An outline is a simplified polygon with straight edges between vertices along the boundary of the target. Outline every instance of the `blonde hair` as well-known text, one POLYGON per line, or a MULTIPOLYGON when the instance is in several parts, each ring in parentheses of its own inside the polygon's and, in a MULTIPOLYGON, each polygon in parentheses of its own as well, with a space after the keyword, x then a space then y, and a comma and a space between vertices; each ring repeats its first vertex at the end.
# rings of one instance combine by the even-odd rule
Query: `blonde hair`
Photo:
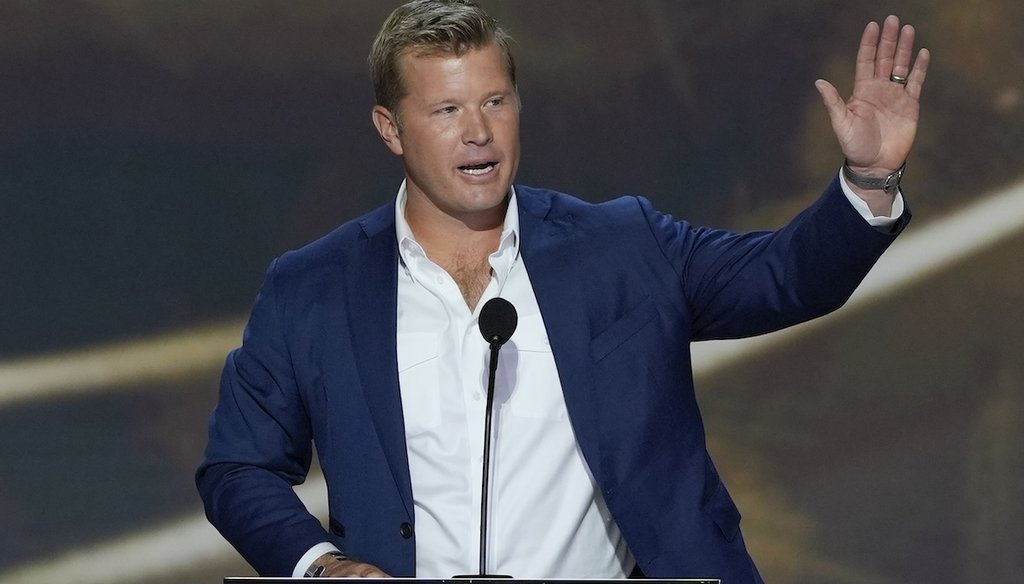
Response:
POLYGON ((369 66, 377 103, 398 116, 397 105, 406 94, 401 76, 400 59, 408 51, 418 55, 451 54, 459 56, 471 50, 484 47, 493 42, 497 44, 503 55, 512 85, 516 86, 516 73, 514 60, 510 47, 512 39, 484 10, 470 0, 414 0, 395 9, 385 22, 374 41, 369 57, 369 66))

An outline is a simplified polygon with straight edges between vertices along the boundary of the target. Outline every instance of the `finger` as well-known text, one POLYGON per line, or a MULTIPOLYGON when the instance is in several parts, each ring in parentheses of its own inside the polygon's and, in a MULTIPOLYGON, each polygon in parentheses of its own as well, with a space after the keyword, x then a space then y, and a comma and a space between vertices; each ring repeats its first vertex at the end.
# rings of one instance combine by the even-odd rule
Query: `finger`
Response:
POLYGON ((833 129, 838 135, 843 124, 847 113, 846 105, 835 87, 827 81, 820 79, 815 82, 815 86, 821 96, 829 116, 833 129))
POLYGON ((910 64, 913 53, 913 48, 915 37, 915 30, 913 26, 909 25, 905 25, 900 32, 898 42, 896 48, 894 61, 891 75, 907 78, 910 68, 910 64))
POLYGON ((913 67, 909 75, 906 90, 913 98, 920 99, 923 84, 925 80, 930 62, 930 51, 927 49, 921 49, 918 54, 913 67))
POLYGON ((390 576, 379 569, 372 566, 368 566, 368 567, 360 571, 358 575, 362 578, 389 578, 390 576))
POLYGON ((340 560, 330 565, 323 576, 332 577, 357 578, 390 578, 390 576, 378 567, 374 565, 351 560, 340 560))
POLYGON ((814 82, 814 86, 821 95, 821 101, 825 104, 825 109, 828 113, 828 121, 838 137, 846 134, 847 116, 849 113, 847 109, 846 104, 835 85, 829 83, 823 79, 819 79, 814 82))
POLYGON ((874 78, 889 80, 890 76, 893 72, 893 67, 899 36, 899 19, 894 15, 890 15, 885 20, 883 24, 877 50, 874 67, 874 78))
POLYGON ((365 578, 387 578, 391 577, 375 565, 364 563, 360 563, 356 566, 355 573, 358 577, 365 578))
POLYGON ((855 74, 855 83, 872 79, 874 75, 875 67, 875 57, 877 52, 879 35, 880 34, 879 25, 875 22, 869 22, 866 26, 861 39, 857 55, 855 74))

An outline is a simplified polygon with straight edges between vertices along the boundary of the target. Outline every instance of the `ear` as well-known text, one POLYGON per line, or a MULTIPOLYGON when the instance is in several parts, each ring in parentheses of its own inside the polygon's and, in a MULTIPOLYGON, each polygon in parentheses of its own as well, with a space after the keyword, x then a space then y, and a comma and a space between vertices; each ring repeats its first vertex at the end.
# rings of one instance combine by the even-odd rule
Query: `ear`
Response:
POLYGON ((372 120, 379 134, 390 150, 395 154, 401 156, 403 152, 398 124, 395 115, 388 109, 380 105, 375 105, 372 111, 372 120))

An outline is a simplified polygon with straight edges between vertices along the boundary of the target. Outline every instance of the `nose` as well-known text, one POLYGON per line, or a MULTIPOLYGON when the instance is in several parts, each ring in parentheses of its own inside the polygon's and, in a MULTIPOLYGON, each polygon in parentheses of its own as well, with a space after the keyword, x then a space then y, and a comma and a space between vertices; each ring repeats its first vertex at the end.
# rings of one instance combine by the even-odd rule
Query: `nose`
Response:
POLYGON ((493 139, 490 122, 482 111, 476 110, 470 110, 463 115, 462 142, 467 145, 483 146, 489 144, 493 139))

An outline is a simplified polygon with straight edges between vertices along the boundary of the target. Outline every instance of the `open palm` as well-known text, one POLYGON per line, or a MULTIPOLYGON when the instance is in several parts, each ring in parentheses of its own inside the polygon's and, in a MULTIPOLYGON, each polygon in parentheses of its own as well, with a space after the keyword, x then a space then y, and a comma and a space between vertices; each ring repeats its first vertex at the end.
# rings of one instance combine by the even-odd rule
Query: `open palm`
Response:
POLYGON ((833 85, 823 79, 815 82, 828 111, 833 129, 849 165, 854 169, 870 176, 885 176, 903 165, 911 149, 918 125, 920 97, 930 58, 928 49, 921 49, 911 69, 915 31, 909 24, 901 27, 897 16, 888 16, 881 27, 873 21, 867 25, 862 36, 857 58, 853 95, 845 102, 833 85))

